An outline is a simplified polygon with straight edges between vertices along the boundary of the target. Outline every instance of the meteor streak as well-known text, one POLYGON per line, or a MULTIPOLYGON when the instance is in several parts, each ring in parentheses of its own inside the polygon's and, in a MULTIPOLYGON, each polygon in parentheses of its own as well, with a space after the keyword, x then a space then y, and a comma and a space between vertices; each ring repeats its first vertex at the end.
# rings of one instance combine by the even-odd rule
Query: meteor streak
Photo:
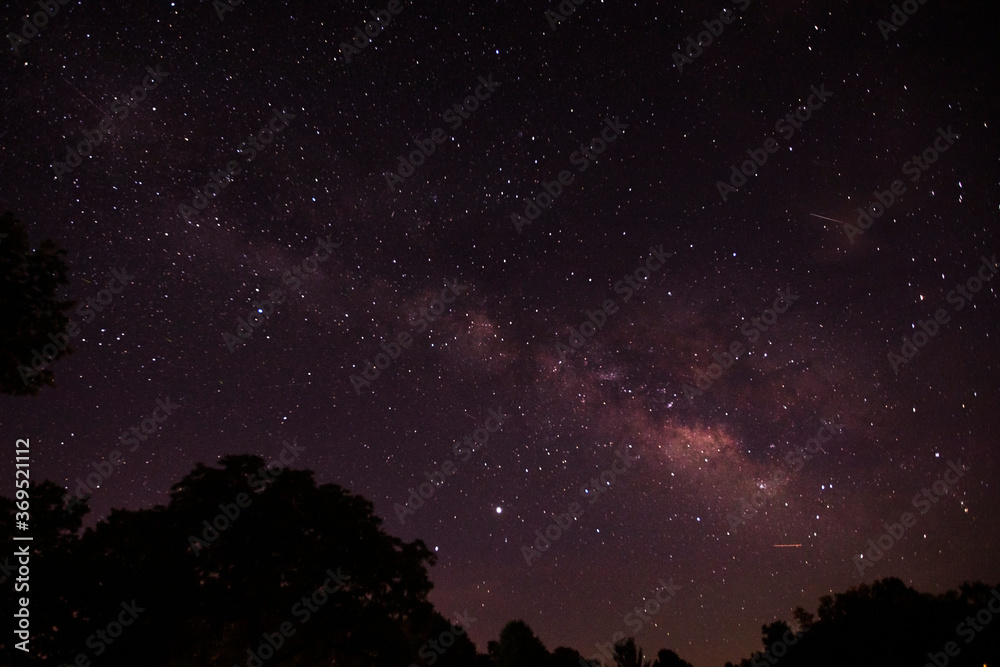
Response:
POLYGON ((811 213, 809 215, 819 218, 832 221, 837 222, 841 224, 848 224, 848 223, 824 216, 819 215, 811 213))

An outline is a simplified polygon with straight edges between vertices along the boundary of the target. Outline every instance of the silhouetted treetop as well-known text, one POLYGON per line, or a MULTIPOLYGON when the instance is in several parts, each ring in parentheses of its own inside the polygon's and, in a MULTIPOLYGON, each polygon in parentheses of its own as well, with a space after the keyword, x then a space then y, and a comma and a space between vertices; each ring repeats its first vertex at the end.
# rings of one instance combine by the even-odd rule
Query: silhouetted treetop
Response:
POLYGON ((0 313, 4 313, 0 320, 0 392, 15 396, 34 395, 45 385, 54 385, 54 375, 49 364, 73 351, 68 345, 57 346, 49 337, 50 333, 60 339, 69 321, 64 312, 73 305, 73 301, 59 301, 56 296, 60 285, 68 284, 68 270, 64 260, 65 252, 49 239, 43 241, 32 251, 26 226, 9 211, 0 215, 0 313), (39 370, 32 368, 32 357, 42 353, 44 345, 50 345, 51 357, 45 361, 39 356, 37 362, 39 370))

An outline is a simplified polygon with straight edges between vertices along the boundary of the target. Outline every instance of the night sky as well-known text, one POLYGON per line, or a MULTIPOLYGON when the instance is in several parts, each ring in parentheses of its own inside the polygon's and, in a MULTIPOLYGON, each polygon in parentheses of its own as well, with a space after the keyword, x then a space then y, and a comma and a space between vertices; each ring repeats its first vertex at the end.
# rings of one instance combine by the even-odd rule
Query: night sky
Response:
MULTIPOLYGON (((276 458, 293 441, 302 449, 293 464, 372 500, 389 533, 425 541, 438 556, 431 599, 444 615, 467 609, 477 620, 470 633, 481 652, 513 617, 527 621, 550 649, 566 644, 589 656, 617 630, 633 634, 648 653, 667 646, 700 667, 739 659, 760 647, 760 625, 817 606, 818 597, 890 575, 930 593, 971 580, 1000 581, 998 288, 1000 189, 995 2, 909 2, 897 29, 891 2, 760 0, 626 3, 558 2, 244 2, 236 6, 188 0, 121 7, 72 1, 4 56, 1 205, 26 221, 33 245, 48 237, 67 250, 71 282, 60 296, 81 302, 73 355, 53 363, 57 384, 33 398, 0 397, 0 419, 6 439, 31 438, 33 477, 62 483, 69 492, 117 447, 125 460, 92 494, 93 517, 167 502, 169 487, 195 466, 237 452, 276 458), (859 556, 907 510, 917 521, 877 563, 859 556), (636 628, 622 617, 651 597, 661 579, 677 588, 671 600, 636 628), (373 11, 386 24, 353 47, 373 11), (168 399, 174 407, 160 423, 148 419, 168 399), (857 211, 882 199, 869 223, 857 211)), ((3 32, 16 31, 37 2, 6 7, 3 32)), ((0 460, 2 478, 13 481, 13 453, 0 460)))

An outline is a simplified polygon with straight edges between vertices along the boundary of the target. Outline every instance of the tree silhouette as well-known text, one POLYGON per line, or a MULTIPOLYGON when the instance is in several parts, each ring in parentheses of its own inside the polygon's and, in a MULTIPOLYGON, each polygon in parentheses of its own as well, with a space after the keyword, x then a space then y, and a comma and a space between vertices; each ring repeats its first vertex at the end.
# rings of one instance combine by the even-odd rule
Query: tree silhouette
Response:
MULTIPOLYGON (((0 633, 0 664, 37 665, 86 664, 97 665, 299 667, 331 663, 345 667, 402 667, 413 664, 440 667, 572 667, 589 665, 576 651, 561 646, 550 655, 529 626, 519 619, 507 623, 485 655, 478 655, 464 628, 435 611, 427 597, 432 587, 427 570, 435 558, 421 541, 406 542, 385 533, 371 503, 334 484, 317 485, 310 470, 266 469, 261 457, 241 455, 224 457, 216 468, 199 464, 171 489, 168 504, 137 510, 117 510, 81 534, 88 501, 68 503, 64 488, 48 481, 28 486, 33 541, 16 543, 15 502, 0 496, 0 537, 16 547, 0 558, 0 606, 9 619, 16 609, 17 550, 27 549, 30 563, 31 650, 26 654, 14 648, 14 633, 0 633)), ((1000 588, 972 582, 938 595, 918 593, 893 577, 821 598, 815 615, 798 608, 794 612, 799 634, 781 619, 761 626, 763 650, 740 661, 742 667, 764 664, 797 667, 869 666, 938 664, 959 667, 1000 664, 1000 622, 995 620, 1000 588)), ((671 650, 661 650, 651 666, 632 637, 614 645, 616 667, 692 667, 671 650)))
POLYGON ((549 663, 550 667, 581 667, 581 664, 586 665, 590 664, 582 658, 581 654, 574 649, 566 647, 557 647, 552 653, 549 663))
MULTIPOLYGON (((85 501, 70 508, 63 504, 64 489, 48 480, 38 484, 31 483, 27 489, 30 506, 30 542, 14 542, 13 536, 21 533, 15 530, 15 503, 6 497, 0 497, 0 537, 9 547, 0 557, 0 603, 4 615, 11 619, 15 611, 15 600, 29 593, 31 621, 31 649, 33 654, 44 655, 56 652, 60 645, 60 636, 53 628, 65 628, 79 622, 80 576, 75 550, 79 542, 78 533, 87 510, 85 501), (27 547, 30 579, 26 592, 15 592, 21 557, 14 554, 27 547)), ((0 664, 24 664, 24 653, 12 647, 17 640, 10 632, 0 633, 0 664)))
POLYGON ((754 654, 738 663, 742 667, 750 667, 755 664, 779 664, 783 667, 832 667, 845 664, 872 667, 887 665, 928 664, 931 654, 938 656, 931 662, 952 667, 967 667, 1000 664, 1000 624, 983 625, 981 631, 970 632, 971 625, 962 626, 963 619, 975 621, 993 600, 994 608, 1000 601, 1000 586, 991 589, 982 584, 963 584, 958 591, 948 591, 940 595, 922 594, 908 587, 898 578, 886 578, 869 585, 865 584, 836 595, 822 597, 815 616, 798 607, 794 615, 801 629, 793 645, 782 637, 789 626, 781 620, 761 627, 766 652, 754 654), (953 656, 943 653, 947 642, 953 642, 958 654, 953 656))
POLYGON ((620 641, 615 644, 613 653, 616 667, 650 667, 650 663, 645 660, 642 649, 637 647, 634 638, 630 637, 620 641))
POLYGON ((784 621, 779 620, 770 624, 762 626, 762 641, 766 651, 771 650, 773 646, 782 641, 785 636, 791 632, 790 626, 784 621))
POLYGON ((811 629, 815 621, 815 617, 814 614, 810 613, 801 607, 797 607, 793 613, 796 622, 803 631, 811 629))
POLYGON ((499 641, 490 641, 488 647, 489 654, 495 667, 546 667, 549 663, 549 655, 543 643, 534 633, 528 624, 521 620, 512 620, 505 625, 500 634, 499 641))
MULTIPOLYGON (((267 665, 334 664, 355 667, 407 665, 434 654, 436 666, 469 666, 476 656, 472 642, 435 611, 426 596, 432 588, 426 569, 435 558, 420 540, 408 544, 384 532, 370 502, 332 484, 317 486, 310 471, 284 470, 267 486, 252 483, 265 464, 258 456, 230 456, 221 460, 222 469, 199 466, 172 488, 169 505, 134 511, 118 510, 79 537, 75 535, 87 504, 76 504, 71 512, 62 507, 63 489, 49 483, 31 489, 32 516, 44 509, 50 519, 33 518, 33 568, 46 574, 32 579, 32 652, 27 658, 13 647, 9 632, 0 636, 0 664, 71 664, 81 652, 94 661, 99 647, 101 665, 247 665, 261 646, 276 656, 267 665), (92 636, 112 623, 133 600, 141 612, 122 635, 105 647, 92 636), (284 623, 293 632, 286 637, 278 631, 284 623), (280 645, 270 650, 268 636, 280 645)), ((10 537, 13 507, 8 499, 0 499, 0 526, 10 537)), ((3 586, 4 606, 13 608, 13 588, 3 586)))
POLYGON ((693 667, 691 664, 680 658, 678 654, 671 650, 666 649, 662 649, 658 652, 656 661, 653 663, 653 667, 693 667))
POLYGON ((73 301, 60 301, 55 297, 59 286, 68 284, 67 267, 63 258, 66 253, 50 240, 42 241, 37 249, 31 250, 26 226, 9 211, 0 216, 0 312, 4 313, 0 321, 0 392, 12 395, 35 395, 45 385, 54 385, 54 375, 49 365, 55 360, 72 352, 64 331, 69 321, 64 312, 73 305, 73 301), (43 352, 45 345, 51 346, 43 352))

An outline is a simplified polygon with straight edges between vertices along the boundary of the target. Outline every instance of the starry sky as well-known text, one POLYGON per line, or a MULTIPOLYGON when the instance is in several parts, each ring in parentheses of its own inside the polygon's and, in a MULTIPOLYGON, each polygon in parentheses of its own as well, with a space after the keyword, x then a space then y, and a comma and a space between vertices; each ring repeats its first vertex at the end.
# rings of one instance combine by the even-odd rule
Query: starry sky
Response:
MULTIPOLYGON (((426 542, 438 555, 431 598, 444 615, 468 609, 478 620, 470 632, 480 651, 512 617, 527 621, 550 649, 567 644, 590 656, 617 631, 630 632, 649 653, 666 646, 700 667, 739 659, 760 646, 760 626, 830 593, 889 575, 933 593, 969 580, 998 581, 998 287, 991 265, 1000 252, 996 6, 988 2, 915 3, 896 27, 891 2, 766 0, 721 2, 471 2, 221 2, 159 0, 126 8, 69 2, 26 40, 7 39, 2 90, 2 207, 26 221, 33 244, 49 237, 66 249, 71 280, 61 297, 97 304, 70 315, 80 328, 73 355, 54 364, 57 385, 32 398, 0 398, 0 422, 8 438, 31 437, 34 475, 74 489, 134 426, 143 437, 91 497, 94 516, 167 502, 169 487, 195 466, 235 452, 276 458, 292 440, 304 449, 294 463, 372 500, 389 533, 426 542), (917 521, 876 563, 860 554, 907 510, 917 521), (679 589, 635 630, 623 617, 652 596, 661 579, 679 589), (949 472, 949 461, 966 469, 925 512, 913 500, 949 472), (148 419, 167 398, 177 406, 159 423, 148 419), (117 270, 125 285, 101 298, 117 270), (869 223, 858 212, 882 199, 869 223)), ((18 31, 35 2, 5 8, 4 32, 18 31)), ((0 460, 0 474, 12 481, 13 456, 0 460)))

